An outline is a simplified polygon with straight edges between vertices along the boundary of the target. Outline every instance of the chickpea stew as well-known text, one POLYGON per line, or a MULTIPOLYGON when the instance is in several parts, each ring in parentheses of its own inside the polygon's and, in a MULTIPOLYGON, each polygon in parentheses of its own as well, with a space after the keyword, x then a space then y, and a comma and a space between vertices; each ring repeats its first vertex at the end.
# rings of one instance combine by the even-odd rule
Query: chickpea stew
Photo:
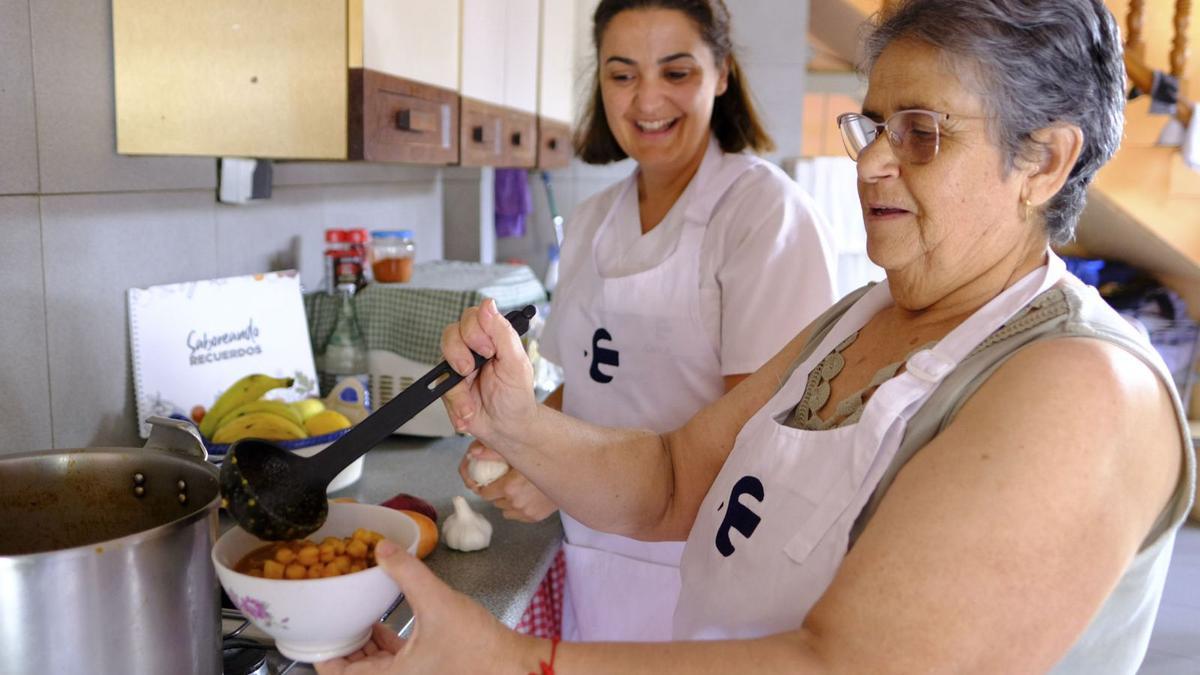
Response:
POLYGON ((360 571, 376 565, 374 549, 376 544, 384 538, 382 534, 359 527, 347 538, 327 537, 319 543, 307 539, 272 543, 253 550, 242 558, 234 568, 237 572, 261 578, 294 580, 328 578, 360 571))

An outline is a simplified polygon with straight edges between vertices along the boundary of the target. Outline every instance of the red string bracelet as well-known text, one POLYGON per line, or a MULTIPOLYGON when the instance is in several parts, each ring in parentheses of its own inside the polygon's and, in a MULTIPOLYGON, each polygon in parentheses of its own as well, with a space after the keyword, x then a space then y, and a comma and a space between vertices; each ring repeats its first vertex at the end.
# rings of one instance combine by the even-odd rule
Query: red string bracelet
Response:
POLYGON ((560 640, 559 636, 552 638, 551 654, 549 664, 545 661, 539 660, 540 673, 531 673, 528 675, 555 675, 553 667, 557 646, 560 640))

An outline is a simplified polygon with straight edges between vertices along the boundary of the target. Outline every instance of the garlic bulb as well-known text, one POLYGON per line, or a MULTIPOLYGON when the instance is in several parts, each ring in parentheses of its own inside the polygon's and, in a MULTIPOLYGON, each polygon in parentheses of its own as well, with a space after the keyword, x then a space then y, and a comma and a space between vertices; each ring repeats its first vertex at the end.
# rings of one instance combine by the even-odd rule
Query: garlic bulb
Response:
POLYGON ((482 460, 471 458, 468 463, 468 473, 472 480, 480 486, 485 486, 493 482, 503 476, 509 470, 509 464, 502 460, 482 460))
POLYGON ((453 496, 454 513, 447 517, 442 526, 442 534, 443 540, 448 547, 460 551, 474 551, 484 549, 489 545, 493 529, 491 523, 481 515, 472 510, 466 501, 462 496, 453 496))

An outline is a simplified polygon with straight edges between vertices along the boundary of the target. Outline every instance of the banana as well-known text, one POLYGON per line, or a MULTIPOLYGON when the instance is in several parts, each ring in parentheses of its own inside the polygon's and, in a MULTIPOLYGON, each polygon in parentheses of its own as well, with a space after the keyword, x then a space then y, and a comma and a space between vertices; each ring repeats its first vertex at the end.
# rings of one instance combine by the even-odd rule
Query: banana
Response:
POLYGON ((267 412, 284 417, 299 426, 303 426, 303 419, 298 411, 286 402, 274 400, 262 399, 243 404, 224 416, 216 425, 214 433, 219 432, 222 427, 239 417, 256 412, 267 412))
POLYGON ((303 420, 305 420, 325 410, 325 405, 320 399, 314 398, 308 398, 288 404, 296 410, 303 420))
POLYGON ((254 438, 268 440, 293 440, 307 438, 307 433, 301 428, 288 419, 272 413, 264 412, 254 412, 239 417, 231 421, 217 431, 212 439, 215 444, 226 444, 247 438, 254 438))
POLYGON ((217 400, 205 416, 200 424, 200 431, 205 437, 212 438, 220 421, 228 414, 243 404, 258 400, 265 392, 282 387, 291 387, 294 383, 293 378, 278 378, 263 374, 253 374, 241 378, 224 392, 217 400))

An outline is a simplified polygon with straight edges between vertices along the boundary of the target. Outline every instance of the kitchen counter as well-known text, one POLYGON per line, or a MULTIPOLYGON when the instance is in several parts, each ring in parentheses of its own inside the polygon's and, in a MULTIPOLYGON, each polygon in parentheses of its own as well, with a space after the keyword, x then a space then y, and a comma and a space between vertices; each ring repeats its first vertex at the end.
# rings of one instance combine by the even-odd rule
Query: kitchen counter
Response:
MULTIPOLYGON (((469 444, 469 438, 426 439, 411 437, 393 437, 367 454, 363 477, 353 485, 330 496, 351 497, 364 503, 379 503, 403 491, 429 501, 439 513, 439 526, 453 510, 451 499, 455 494, 466 497, 474 509, 486 517, 494 527, 491 545, 482 551, 466 553, 451 550, 441 543, 424 561, 447 584, 478 601, 502 622, 511 627, 516 625, 545 574, 561 543, 562 527, 557 516, 536 524, 521 523, 504 519, 498 510, 476 496, 464 486, 458 473, 458 465, 469 444)), ((405 604, 394 612, 388 623, 401 629, 412 615, 405 604)))
MULTIPOLYGON (((513 627, 518 622, 560 547, 563 527, 556 516, 534 525, 505 520, 499 511, 473 494, 462 484, 457 467, 469 443, 469 438, 455 437, 439 439, 393 436, 367 454, 362 478, 349 487, 331 494, 331 498, 349 497, 365 503, 379 503, 401 492, 421 497, 432 504, 439 513, 439 526, 453 510, 451 500, 454 495, 464 495, 474 509, 486 517, 494 527, 491 545, 482 551, 463 553, 448 549, 441 541, 424 562, 447 584, 479 602, 504 624, 513 627)), ((399 633, 406 634, 411 630, 412 613, 407 603, 402 603, 386 621, 399 633)), ((290 673, 314 672, 299 664, 290 673)))

